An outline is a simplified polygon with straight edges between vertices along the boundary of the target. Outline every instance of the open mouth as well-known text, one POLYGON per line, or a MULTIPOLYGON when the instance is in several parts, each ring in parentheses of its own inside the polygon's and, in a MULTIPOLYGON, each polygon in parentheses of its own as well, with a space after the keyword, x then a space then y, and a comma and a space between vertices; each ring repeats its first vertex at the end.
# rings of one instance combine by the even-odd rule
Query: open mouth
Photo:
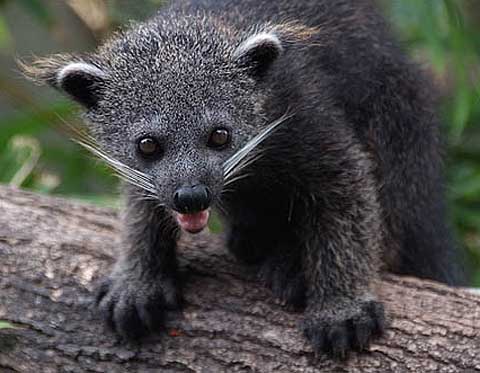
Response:
POLYGON ((202 231, 207 225, 210 213, 208 208, 204 210, 199 212, 194 213, 182 214, 175 211, 175 216, 178 223, 182 229, 190 233, 198 233, 202 231))

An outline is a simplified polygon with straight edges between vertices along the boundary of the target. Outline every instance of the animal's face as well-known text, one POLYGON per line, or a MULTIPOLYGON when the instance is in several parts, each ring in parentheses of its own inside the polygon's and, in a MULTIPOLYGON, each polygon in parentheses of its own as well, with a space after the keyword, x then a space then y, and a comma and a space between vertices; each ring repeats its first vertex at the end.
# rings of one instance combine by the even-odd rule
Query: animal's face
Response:
POLYGON ((106 44, 94 55, 82 58, 74 57, 58 57, 37 62, 35 76, 64 91, 87 109, 85 115, 92 134, 99 146, 97 152, 126 178, 180 214, 178 220, 181 226, 190 231, 199 231, 205 224, 208 217, 207 209, 218 200, 225 182, 226 166, 232 167, 232 157, 268 125, 262 114, 262 103, 267 92, 261 86, 262 74, 281 53, 282 47, 279 38, 272 32, 262 32, 241 38, 220 29, 188 19, 169 23, 140 25, 106 44))

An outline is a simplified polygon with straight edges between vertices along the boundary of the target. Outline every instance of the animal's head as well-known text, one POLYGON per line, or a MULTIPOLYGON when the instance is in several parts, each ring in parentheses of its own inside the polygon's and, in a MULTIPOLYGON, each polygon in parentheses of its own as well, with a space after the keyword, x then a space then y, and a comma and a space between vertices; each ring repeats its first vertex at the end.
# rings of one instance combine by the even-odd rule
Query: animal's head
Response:
POLYGON ((24 67, 25 72, 37 81, 48 84, 65 93, 84 107, 88 126, 97 145, 87 144, 126 179, 180 214, 178 219, 181 226, 190 231, 200 230, 206 223, 208 216, 207 209, 218 200, 225 185, 251 149, 273 129, 272 120, 281 118, 266 118, 262 107, 269 92, 263 82, 275 62, 281 57, 284 46, 281 29, 268 27, 240 34, 232 31, 219 21, 201 16, 195 17, 179 16, 173 20, 158 18, 117 35, 95 53, 81 56, 63 55, 38 60, 29 67, 24 67))

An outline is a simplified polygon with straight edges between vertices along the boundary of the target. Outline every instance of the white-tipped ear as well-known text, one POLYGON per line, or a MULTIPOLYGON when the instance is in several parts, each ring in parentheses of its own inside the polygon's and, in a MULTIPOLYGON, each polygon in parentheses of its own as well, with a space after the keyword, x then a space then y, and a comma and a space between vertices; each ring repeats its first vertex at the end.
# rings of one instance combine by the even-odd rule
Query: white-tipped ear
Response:
POLYGON ((96 105, 101 95, 101 91, 104 85, 105 79, 107 75, 103 70, 98 67, 86 62, 70 62, 59 69, 56 74, 55 81, 57 88, 58 88, 64 91, 74 99, 88 108, 90 108, 96 105))
POLYGON ((242 67, 249 68, 255 74, 260 74, 265 72, 271 64, 272 62, 276 60, 283 50, 282 44, 277 35, 273 32, 261 32, 250 37, 241 44, 234 53, 234 58, 242 67))
POLYGON ((73 62, 65 66, 60 69, 57 74, 57 83, 60 87, 64 78, 71 74, 83 74, 88 75, 95 76, 99 78, 103 78, 107 75, 101 69, 91 64, 84 62, 73 62))

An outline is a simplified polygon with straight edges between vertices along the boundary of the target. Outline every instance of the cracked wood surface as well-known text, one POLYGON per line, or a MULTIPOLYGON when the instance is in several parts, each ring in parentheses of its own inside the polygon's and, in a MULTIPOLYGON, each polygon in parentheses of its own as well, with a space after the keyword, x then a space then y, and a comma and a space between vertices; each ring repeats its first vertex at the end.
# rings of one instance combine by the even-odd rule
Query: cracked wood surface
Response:
POLYGON ((325 358, 313 359, 311 349, 296 328, 302 314, 286 312, 255 280, 254 274, 235 262, 225 251, 220 237, 205 235, 184 238, 179 254, 185 285, 185 307, 182 313, 172 314, 167 323, 167 333, 152 337, 141 346, 125 345, 105 331, 99 318, 89 307, 94 282, 109 271, 118 241, 119 226, 115 211, 37 195, 0 186, 0 319, 14 323, 18 329, 0 329, 0 372, 306 372, 480 372, 480 296, 424 281, 385 275, 379 285, 379 292, 386 305, 391 324, 386 335, 363 354, 353 354, 348 362, 337 363, 325 358))

